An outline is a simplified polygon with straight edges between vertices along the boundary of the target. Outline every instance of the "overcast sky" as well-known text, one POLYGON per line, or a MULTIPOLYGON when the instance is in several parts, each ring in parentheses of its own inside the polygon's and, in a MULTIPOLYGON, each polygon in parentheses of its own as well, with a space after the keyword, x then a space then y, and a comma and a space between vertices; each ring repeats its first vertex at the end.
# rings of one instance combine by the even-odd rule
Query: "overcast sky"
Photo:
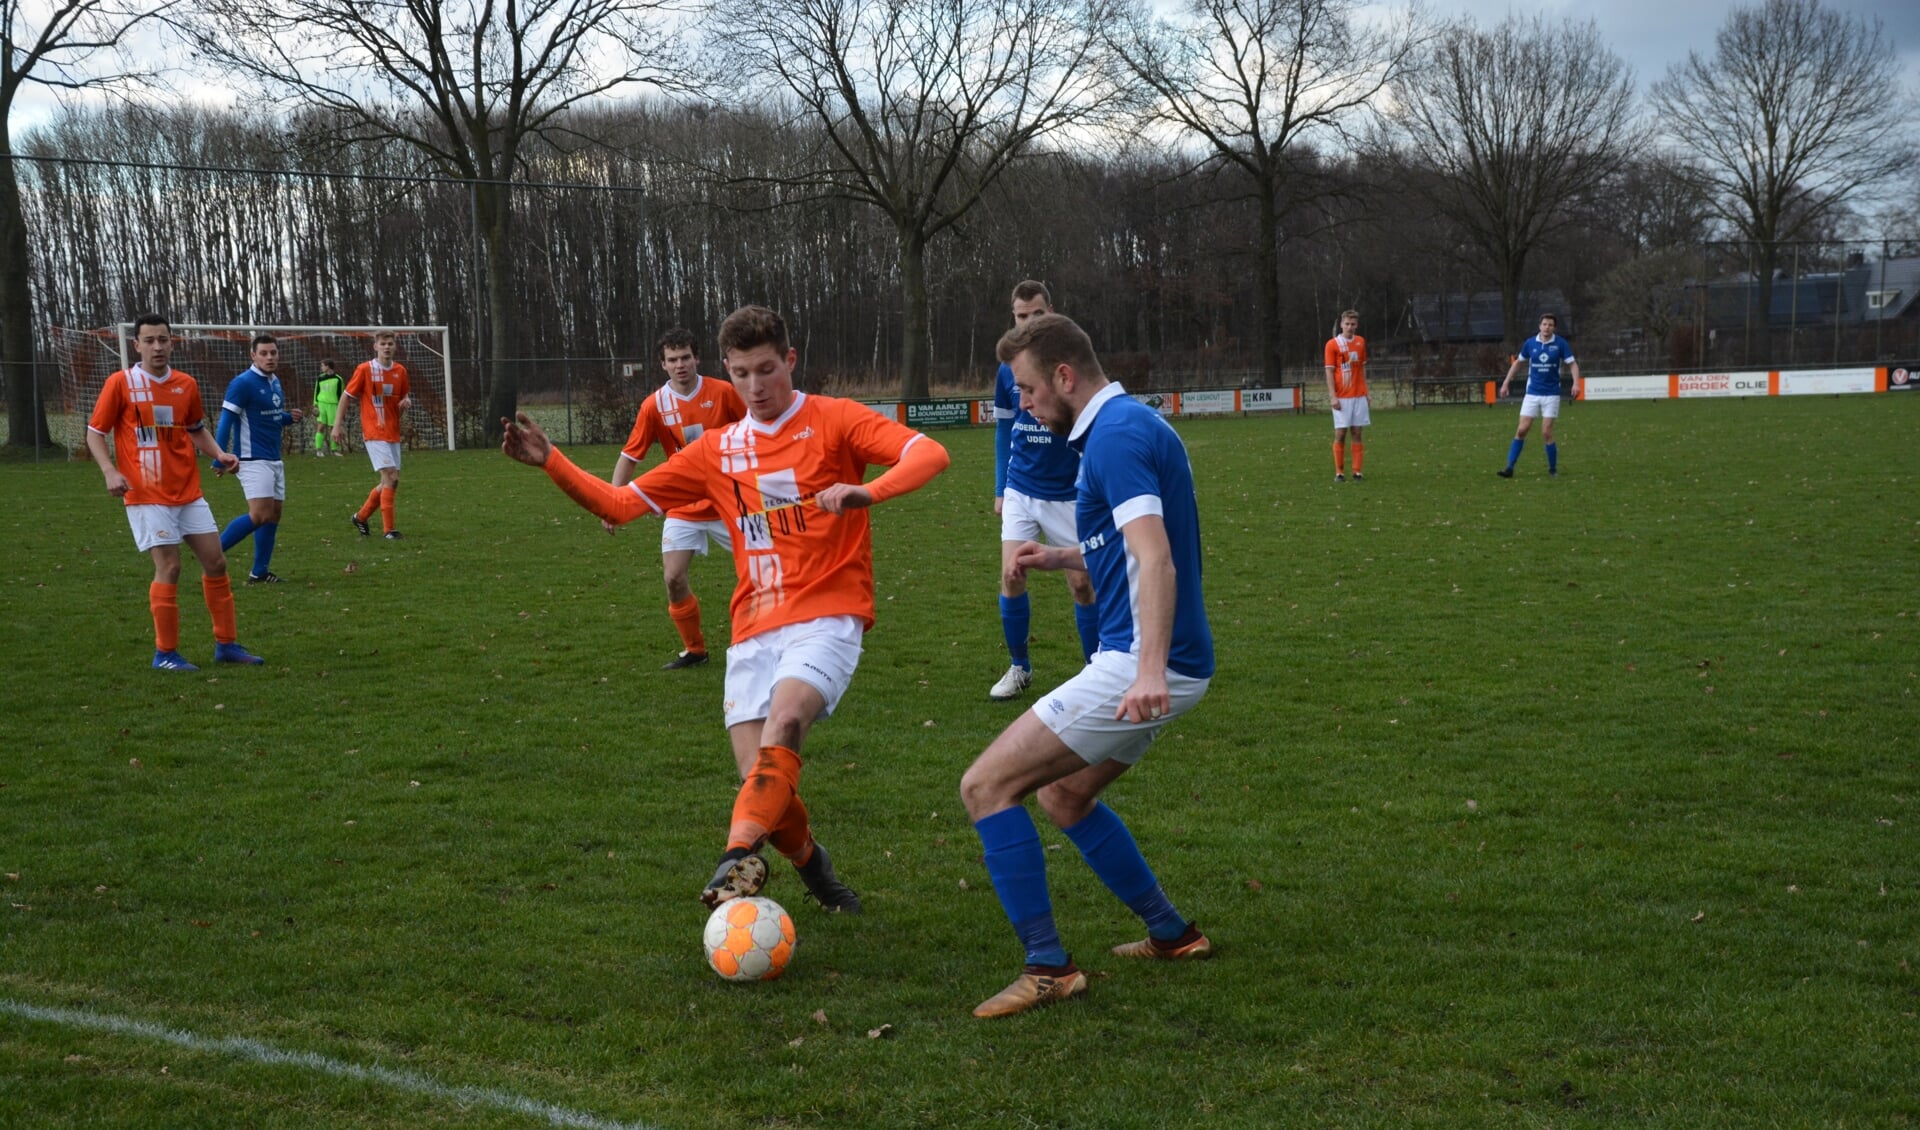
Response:
MULTIPOLYGON (((1507 0, 1426 0, 1432 13, 1439 16, 1467 15, 1483 26, 1497 24, 1512 11, 1530 12, 1537 8, 1549 17, 1574 22, 1597 20, 1603 39, 1636 71, 1636 88, 1643 91, 1691 51, 1711 56, 1716 35, 1730 12, 1739 7, 1758 7, 1759 0, 1739 4, 1732 0, 1605 0, 1601 3, 1542 0, 1535 4, 1517 5, 1507 0)), ((1827 8, 1871 19, 1878 18, 1903 61, 1911 81, 1920 81, 1920 0, 1822 0, 1827 8)))

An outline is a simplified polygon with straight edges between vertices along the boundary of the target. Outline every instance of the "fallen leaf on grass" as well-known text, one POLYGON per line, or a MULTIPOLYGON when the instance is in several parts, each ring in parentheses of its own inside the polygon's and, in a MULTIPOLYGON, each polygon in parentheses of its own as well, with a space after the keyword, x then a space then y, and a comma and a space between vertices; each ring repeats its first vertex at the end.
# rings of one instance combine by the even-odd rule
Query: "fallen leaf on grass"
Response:
POLYGON ((883 1024, 878 1027, 869 1030, 867 1034, 869 1039, 879 1039, 888 1036, 892 1031, 894 1027, 890 1024, 883 1024))
POLYGON ((1690 920, 1696 923, 1704 920, 1706 916, 1704 911, 1700 911, 1690 920))
POLYGON ((143 764, 141 760, 137 758, 131 758, 129 763, 132 768, 138 769, 143 767, 143 764))
POLYGON ((1248 890, 1257 892, 1263 889, 1263 885, 1258 879, 1248 879, 1245 885, 1248 890))
POLYGON ((818 1024, 825 1025, 829 1023, 827 1015, 823 1009, 819 1009, 812 1015, 812 1019, 818 1024))
POLYGON ((804 1043, 804 1037, 796 1037, 788 1042, 788 1047, 798 1048, 804 1043))

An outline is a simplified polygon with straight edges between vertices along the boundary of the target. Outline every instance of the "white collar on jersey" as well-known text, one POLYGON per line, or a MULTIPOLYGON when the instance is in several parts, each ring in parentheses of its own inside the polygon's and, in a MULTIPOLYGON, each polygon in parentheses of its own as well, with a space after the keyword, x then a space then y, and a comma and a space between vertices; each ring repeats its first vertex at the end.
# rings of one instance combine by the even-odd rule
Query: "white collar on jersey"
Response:
POLYGON ((1085 406, 1075 421, 1068 437, 1069 441, 1079 439, 1091 425, 1094 418, 1102 406, 1108 401, 1127 394, 1121 384, 1116 381, 1110 381, 1107 385, 1094 395, 1085 406))
POLYGON ((131 371, 136 371, 150 381, 163 382, 169 379, 175 371, 170 367, 163 372, 157 375, 145 368, 142 362, 135 362, 131 367, 131 371))
POLYGON ((682 401, 693 401, 701 394, 705 381, 705 377, 697 374, 693 392, 688 394, 681 394, 674 388, 671 379, 661 386, 661 390, 682 401))
POLYGON ((774 435, 799 412, 805 401, 808 394, 795 390, 794 398, 788 409, 772 422, 763 422, 749 413, 746 419, 759 432, 766 435, 774 435))

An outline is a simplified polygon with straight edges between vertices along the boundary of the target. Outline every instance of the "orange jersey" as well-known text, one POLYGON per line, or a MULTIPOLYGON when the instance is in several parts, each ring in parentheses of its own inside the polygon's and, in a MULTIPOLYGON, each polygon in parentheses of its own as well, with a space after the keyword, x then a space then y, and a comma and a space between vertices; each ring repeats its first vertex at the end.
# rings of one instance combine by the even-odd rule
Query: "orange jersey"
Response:
POLYGON ((836 483, 861 483, 870 463, 895 467, 867 487, 877 502, 921 485, 947 466, 947 452, 936 442, 856 401, 797 393, 793 404, 778 422, 765 423, 749 418, 704 433, 700 439, 623 488, 615 488, 577 468, 556 450, 545 463, 549 476, 580 504, 609 521, 625 521, 649 512, 661 513, 705 499, 733 526, 733 548, 738 582, 730 606, 734 643, 776 627, 829 616, 851 615, 870 628, 875 617, 869 517, 865 508, 830 515, 813 504, 815 494, 836 483))
MULTIPOLYGON (((703 376, 692 396, 680 396, 669 383, 649 395, 639 409, 631 432, 621 453, 638 463, 657 442, 668 457, 691 444, 707 431, 744 419, 748 415, 743 400, 729 381, 703 376)), ((695 522, 718 520, 722 515, 709 501, 702 502, 668 511, 668 517, 695 522)))
POLYGON ((161 377, 154 377, 139 365, 110 375, 103 387, 88 423, 90 430, 112 438, 116 468, 131 484, 124 498, 125 505, 184 505, 203 497, 195 448, 189 433, 205 428, 205 412, 196 380, 176 368, 161 377))
POLYGON ((396 442, 402 441, 400 401, 410 396, 410 378, 405 366, 397 362, 383 370, 378 369, 375 361, 367 361, 357 366, 343 395, 358 402, 362 435, 365 440, 396 442))
POLYGON ((1341 398, 1363 397, 1368 395, 1365 373, 1367 350, 1365 339, 1357 334, 1349 338, 1335 337, 1328 340, 1325 347, 1325 365, 1333 371, 1335 395, 1341 398))

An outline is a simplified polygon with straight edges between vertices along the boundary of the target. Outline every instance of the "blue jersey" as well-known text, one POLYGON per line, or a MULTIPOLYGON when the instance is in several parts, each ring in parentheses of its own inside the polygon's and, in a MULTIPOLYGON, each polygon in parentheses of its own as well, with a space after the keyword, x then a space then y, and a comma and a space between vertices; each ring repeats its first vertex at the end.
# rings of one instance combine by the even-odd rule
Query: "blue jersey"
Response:
POLYGON ((1188 454, 1177 434, 1158 412, 1136 401, 1114 382, 1093 397, 1076 421, 1069 444, 1081 454, 1076 512, 1080 546, 1095 591, 1099 624, 1099 649, 1137 653, 1138 641, 1135 621, 1137 569, 1119 528, 1139 517, 1158 514, 1164 523, 1176 576, 1176 598, 1168 660, 1169 669, 1192 678, 1210 678, 1214 670, 1213 642, 1202 596, 1200 531, 1194 485, 1188 454))
POLYGON ((216 435, 219 445, 243 460, 281 460, 281 429, 292 419, 290 411, 285 408, 282 386, 277 376, 261 373, 251 366, 230 382, 224 394, 221 416, 216 435))
POLYGON ((1019 406, 1019 395, 1010 365, 1002 363, 997 373, 994 398, 996 430, 995 495, 999 497, 1009 488, 1034 499, 1046 501, 1069 501, 1076 498, 1075 480, 1080 460, 1076 451, 1019 406))
POLYGON ((1528 362, 1529 372, 1525 393, 1534 396, 1561 396, 1560 378, 1562 365, 1573 363, 1575 359, 1570 342, 1556 334, 1544 342, 1536 335, 1527 339, 1520 348, 1520 356, 1528 362))

